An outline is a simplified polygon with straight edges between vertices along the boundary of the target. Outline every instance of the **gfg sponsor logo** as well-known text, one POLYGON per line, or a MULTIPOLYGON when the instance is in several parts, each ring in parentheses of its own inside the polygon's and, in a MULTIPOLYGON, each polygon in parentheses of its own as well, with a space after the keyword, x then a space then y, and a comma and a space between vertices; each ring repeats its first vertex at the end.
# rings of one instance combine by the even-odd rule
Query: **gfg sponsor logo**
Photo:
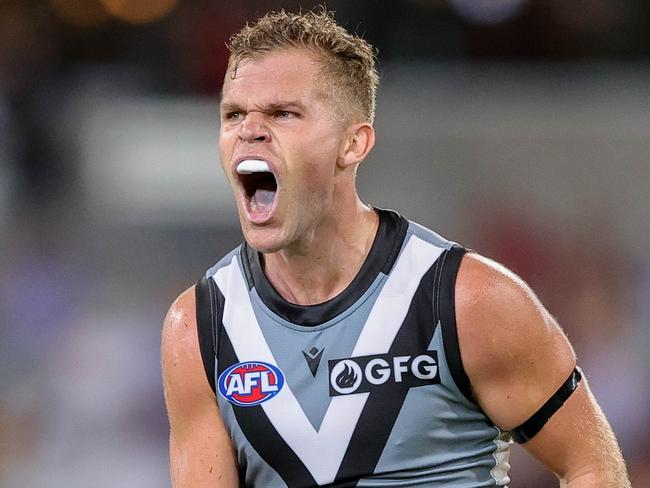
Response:
POLYGON ((386 354, 382 355, 364 356, 332 360, 328 362, 330 379, 329 392, 330 396, 348 395, 349 394, 371 392, 379 388, 391 387, 396 388, 407 388, 431 384, 440 383, 437 351, 427 351, 423 354, 394 356, 386 354))
POLYGON ((226 399, 237 406, 254 406, 269 400, 281 390, 284 384, 284 376, 281 370, 275 366, 264 362, 249 361, 235 364, 224 371, 219 377, 218 384, 219 392, 226 399))

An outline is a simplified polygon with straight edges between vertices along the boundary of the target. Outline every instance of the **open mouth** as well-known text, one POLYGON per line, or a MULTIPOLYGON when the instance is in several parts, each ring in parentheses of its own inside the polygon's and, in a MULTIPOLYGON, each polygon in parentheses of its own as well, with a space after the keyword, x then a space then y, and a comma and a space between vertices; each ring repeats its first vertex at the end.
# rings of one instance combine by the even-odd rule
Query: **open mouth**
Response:
POLYGON ((274 206, 277 189, 277 182, 275 176, 270 170, 267 163, 263 161, 253 160, 243 160, 237 167, 238 176, 243 188, 246 201, 246 205, 249 215, 255 220, 270 216, 274 206))

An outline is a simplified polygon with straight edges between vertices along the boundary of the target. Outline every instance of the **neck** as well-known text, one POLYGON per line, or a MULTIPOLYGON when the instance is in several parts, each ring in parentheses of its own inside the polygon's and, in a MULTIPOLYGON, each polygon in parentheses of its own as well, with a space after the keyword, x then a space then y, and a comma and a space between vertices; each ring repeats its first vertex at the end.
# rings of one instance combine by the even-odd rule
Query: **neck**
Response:
POLYGON ((345 289, 358 273, 369 252, 375 237, 379 221, 377 213, 357 199, 356 205, 349 206, 345 213, 327 221, 322 222, 309 239, 290 249, 264 254, 264 267, 267 278, 284 299, 298 305, 309 305, 321 303, 335 297, 345 289))

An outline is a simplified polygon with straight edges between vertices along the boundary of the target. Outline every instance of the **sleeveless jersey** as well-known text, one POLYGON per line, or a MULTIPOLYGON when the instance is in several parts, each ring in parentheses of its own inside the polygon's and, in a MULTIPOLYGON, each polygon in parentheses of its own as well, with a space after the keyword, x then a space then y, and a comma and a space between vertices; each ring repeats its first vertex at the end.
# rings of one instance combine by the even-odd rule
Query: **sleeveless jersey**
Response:
POLYGON ((511 437, 493 425, 472 398, 469 381, 463 369, 459 351, 454 308, 455 279, 465 249, 389 210, 377 210, 381 219, 371 250, 356 277, 342 293, 321 305, 299 306, 282 299, 265 277, 259 254, 244 243, 226 256, 199 281, 196 288, 198 329, 202 358, 224 422, 236 450, 242 484, 251 487, 438 487, 471 488, 506 485, 511 437))

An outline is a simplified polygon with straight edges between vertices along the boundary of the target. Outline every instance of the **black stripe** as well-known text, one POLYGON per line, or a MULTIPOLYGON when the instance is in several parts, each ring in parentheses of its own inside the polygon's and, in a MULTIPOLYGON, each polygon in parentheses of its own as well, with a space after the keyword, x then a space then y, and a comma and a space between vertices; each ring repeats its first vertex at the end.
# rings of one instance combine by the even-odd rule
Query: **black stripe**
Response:
POLYGON ((248 245, 245 240, 240 247, 240 258, 242 265, 243 272, 249 291, 255 286, 255 281, 252 269, 251 268, 251 263, 256 263, 258 259, 256 251, 248 245))
MULTIPOLYGON (((214 323, 214 333, 213 338, 215 346, 215 357, 219 359, 219 348, 221 332, 223 329, 223 315, 225 299, 215 282, 213 283, 212 290, 216 296, 214 302, 216 305, 216 320, 214 323)), ((238 465, 239 481, 239 488, 246 488, 245 479, 245 475, 247 467, 247 461, 244 457, 238 465)), ((216 376, 217 371, 214 371, 213 378, 214 382, 218 381, 216 376)))
MULTIPOLYGON (((271 466, 285 482, 289 488, 311 486, 317 486, 316 482, 306 467, 277 431, 266 415, 261 405, 246 407, 241 407, 231 403, 239 426, 251 445, 265 462, 271 466)), ((219 327, 219 352, 218 371, 219 375, 229 367, 240 362, 224 327, 219 327)))
MULTIPOLYGON (((213 339, 215 346, 215 355, 218 360, 219 356, 219 338, 220 332, 223 328, 223 315, 225 299, 222 293, 219 289, 215 282, 213 282, 212 290, 215 296, 216 315, 216 319, 214 322, 213 333, 214 331, 213 339)), ((215 379, 216 382, 216 376, 215 379)))
POLYGON ((440 322, 442 330, 445 355, 454 382, 463 395, 470 401, 476 403, 472 394, 470 381, 463 367, 458 339, 455 306, 455 290, 457 274, 463 257, 466 251, 463 247, 454 246, 441 255, 441 271, 437 280, 434 299, 436 322, 440 322))
POLYGON ((214 320, 215 316, 215 307, 214 284, 211 278, 203 277, 197 282, 195 287, 196 317, 198 338, 201 356, 206 375, 212 389, 216 395, 215 378, 215 359, 216 355, 215 344, 215 337, 216 329, 214 320))
MULTIPOLYGON (((336 482, 351 482, 373 474, 409 390, 409 385, 405 382, 392 384, 371 392, 362 412, 336 477, 336 482)), ((438 265, 434 264, 423 277, 413 297, 407 314, 391 346, 388 354, 392 356, 421 354, 426 352, 435 332, 435 324, 431 303, 435 271, 438 265)))
POLYGON ((557 410, 562 407, 566 401, 576 389, 582 378, 580 369, 576 367, 569 377, 550 399, 534 414, 526 421, 519 426, 511 430, 511 435, 514 440, 519 443, 525 443, 537 434, 557 410))
POLYGON ((386 246, 384 253, 379 253, 383 260, 383 266, 380 268, 382 273, 388 275, 392 269, 398 257, 400 251, 404 242, 409 225, 408 221, 393 211, 375 208, 382 220, 386 223, 378 228, 377 234, 375 240, 379 242, 385 242, 390 243, 390 247, 386 246))

